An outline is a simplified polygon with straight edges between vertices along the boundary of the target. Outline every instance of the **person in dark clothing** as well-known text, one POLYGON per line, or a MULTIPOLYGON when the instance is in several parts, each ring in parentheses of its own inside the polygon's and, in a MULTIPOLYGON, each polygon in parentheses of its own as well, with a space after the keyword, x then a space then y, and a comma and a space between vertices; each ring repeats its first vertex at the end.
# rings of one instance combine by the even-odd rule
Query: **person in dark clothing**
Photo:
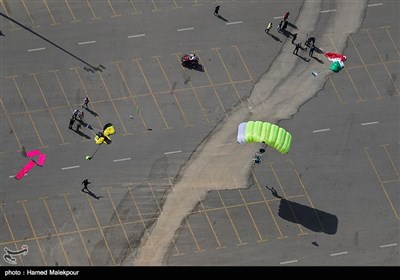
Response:
POLYGON ((313 53, 315 49, 315 47, 313 44, 311 47, 310 45, 309 56, 312 57, 313 57, 313 53))
POLYGON ((293 35, 291 43, 292 41, 292 44, 295 44, 295 40, 297 39, 297 33, 293 34, 293 35))
POLYGON ((216 6, 214 11, 214 15, 218 16, 219 14, 219 12, 220 6, 216 6))
POLYGON ((288 21, 284 21, 282 28, 283 30, 287 30, 286 29, 288 25, 288 21))
POLYGON ((72 127, 75 121, 75 119, 73 116, 70 120, 69 125, 69 129, 72 129, 72 127))
POLYGON ((283 21, 280 21, 280 22, 277 28, 278 32, 281 31, 283 23, 283 21))
POLYGON ((82 191, 87 190, 88 190, 87 186, 92 182, 89 182, 87 178, 84 180, 83 180, 81 184, 85 185, 84 186, 82 190, 82 191))
POLYGON ((295 48, 293 52, 293 54, 297 55, 298 53, 299 48, 301 47, 301 43, 297 43, 295 46, 295 48))

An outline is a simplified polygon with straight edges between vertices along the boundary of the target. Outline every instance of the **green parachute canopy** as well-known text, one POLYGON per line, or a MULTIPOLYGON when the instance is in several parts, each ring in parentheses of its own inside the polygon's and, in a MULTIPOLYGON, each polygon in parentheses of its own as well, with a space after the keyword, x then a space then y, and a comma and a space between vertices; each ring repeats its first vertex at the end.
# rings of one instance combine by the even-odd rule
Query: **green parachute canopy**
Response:
POLYGON ((335 62, 331 63, 330 67, 330 71, 331 69, 332 71, 337 73, 338 72, 342 69, 344 68, 344 63, 341 61, 333 61, 335 62))
POLYGON ((242 144, 257 142, 261 143, 263 142, 279 151, 280 153, 285 154, 289 152, 291 145, 292 138, 291 134, 284 129, 274 124, 266 122, 258 121, 250 121, 246 122, 243 122, 238 126, 237 143, 242 144))

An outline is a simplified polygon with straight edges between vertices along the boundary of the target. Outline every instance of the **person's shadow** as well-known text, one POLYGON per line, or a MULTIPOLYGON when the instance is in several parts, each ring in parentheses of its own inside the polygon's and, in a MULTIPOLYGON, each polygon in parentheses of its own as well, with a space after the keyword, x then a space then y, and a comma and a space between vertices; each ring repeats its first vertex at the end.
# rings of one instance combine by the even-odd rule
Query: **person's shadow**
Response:
POLYGON ((272 195, 277 198, 280 198, 280 203, 278 212, 278 216, 290 222, 299 224, 315 232, 323 232, 327 234, 334 234, 337 232, 338 222, 338 218, 334 215, 309 206, 300 204, 296 202, 290 201, 280 196, 274 188, 265 187, 271 191, 272 195))
POLYGON ((324 64, 322 60, 314 56, 311 57, 320 63, 320 64, 324 64))
POLYGON ((309 62, 311 60, 309 58, 301 56, 301 55, 298 54, 294 54, 306 62, 309 62))
POLYGON ((97 196, 86 187, 84 187, 81 191, 88 194, 94 198, 98 200, 104 196, 97 196))
POLYGON ((87 139, 91 139, 92 138, 88 135, 79 130, 74 130, 75 132, 76 133, 83 137, 87 139))
POLYGON ((266 33, 276 41, 281 42, 283 41, 279 40, 281 39, 276 36, 270 33, 266 33))
POLYGON ((96 117, 99 115, 94 111, 90 109, 85 107, 84 109, 86 110, 92 115, 96 117))
POLYGON ((215 16, 222 20, 226 22, 228 22, 228 19, 225 18, 218 14, 214 14, 215 16))
POLYGON ((293 28, 297 30, 298 30, 297 26, 294 24, 288 21, 288 26, 293 28))

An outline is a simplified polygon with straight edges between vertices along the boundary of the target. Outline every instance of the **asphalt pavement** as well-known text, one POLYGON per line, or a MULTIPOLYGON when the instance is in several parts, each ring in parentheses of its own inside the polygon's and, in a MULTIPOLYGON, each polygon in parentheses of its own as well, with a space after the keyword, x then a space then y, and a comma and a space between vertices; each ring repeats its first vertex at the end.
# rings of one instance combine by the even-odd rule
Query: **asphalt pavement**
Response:
MULTIPOLYGON (((300 1, 256 1, 221 1, 220 18, 212 14, 216 3, 200 1, 46 1, 40 2, 2 1, 1 12, 27 28, 1 17, 1 44, 1 143, 0 147, 1 193, 1 247, 16 250, 28 244, 29 254, 17 257, 18 265, 124 265, 128 256, 134 256, 156 222, 177 175, 200 143, 206 139, 216 126, 228 117, 235 105, 249 106, 250 93, 261 76, 265 74, 282 58, 298 60, 296 67, 304 67, 303 72, 328 71, 328 62, 320 53, 314 56, 322 62, 317 70, 299 57, 281 56, 284 45, 290 46, 290 39, 275 30, 285 11, 290 9, 289 21, 295 25, 305 5, 300 1), (36 166, 19 182, 13 177, 28 161, 20 154, 24 147, 28 150, 38 149, 48 157, 43 167, 36 166), (73 110, 80 107, 85 96, 90 98, 89 111, 85 109, 85 121, 95 127, 94 131, 83 128, 81 134, 67 128, 73 110), (110 121, 117 129, 110 145, 103 144, 90 162, 84 158, 95 151, 94 134, 110 121), (190 52, 198 53, 203 72, 180 66, 180 55, 190 52), (93 182, 88 187, 98 199, 82 192, 81 182, 86 178, 93 182), (263 31, 270 20, 275 23, 270 36, 263 31)), ((399 265, 399 94, 399 4, 395 2, 361 2, 365 4, 365 15, 357 31, 350 34, 343 52, 348 58, 342 71, 318 82, 324 86, 309 99, 298 105, 298 111, 289 119, 278 122, 295 136, 291 152, 285 157, 268 150, 262 163, 252 168, 250 188, 225 191, 212 191, 196 207, 177 231, 164 260, 164 265, 254 265, 258 266, 299 265, 399 265), (265 185, 276 189, 280 198, 273 195, 265 185)), ((330 30, 336 18, 336 1, 322 1, 319 14, 305 30, 288 29, 299 34, 298 41, 304 41, 306 30, 317 37, 316 45, 335 52, 337 33, 349 30, 330 30)), ((281 78, 290 84, 290 73, 281 78)), ((308 52, 300 54, 308 60, 308 52)))

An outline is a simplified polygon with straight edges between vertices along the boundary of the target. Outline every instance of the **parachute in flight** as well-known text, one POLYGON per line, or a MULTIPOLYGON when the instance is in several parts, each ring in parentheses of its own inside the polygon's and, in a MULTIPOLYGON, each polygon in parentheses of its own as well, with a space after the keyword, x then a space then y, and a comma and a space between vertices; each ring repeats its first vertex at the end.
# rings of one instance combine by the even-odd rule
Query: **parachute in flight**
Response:
POLYGON ((271 123, 259 121, 250 121, 246 122, 241 122, 238 127, 237 141, 239 144, 243 144, 257 142, 261 143, 263 142, 279 151, 281 154, 285 154, 289 152, 291 145, 292 138, 291 134, 281 127, 271 123))

